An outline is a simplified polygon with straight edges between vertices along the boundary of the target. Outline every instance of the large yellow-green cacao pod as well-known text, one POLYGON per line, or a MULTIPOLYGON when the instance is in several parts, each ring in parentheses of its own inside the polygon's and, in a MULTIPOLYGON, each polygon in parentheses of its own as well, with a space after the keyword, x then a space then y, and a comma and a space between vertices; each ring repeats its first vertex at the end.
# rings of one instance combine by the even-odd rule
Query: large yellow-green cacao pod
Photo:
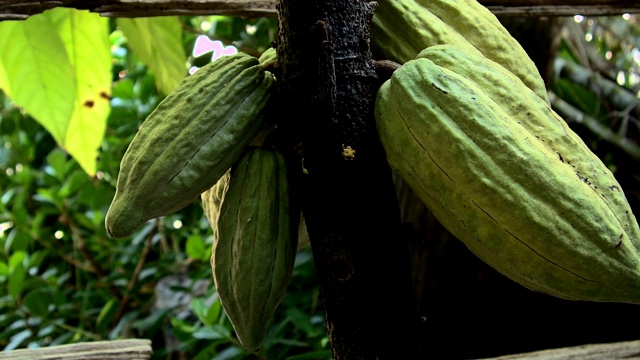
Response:
POLYGON ((571 165, 575 170, 577 176, 593 189, 602 193, 602 199, 611 209, 617 209, 614 213, 631 237, 640 240, 640 233, 637 226, 631 226, 637 222, 629 208, 627 200, 612 174, 607 171, 605 176, 599 173, 600 168, 593 165, 596 156, 590 151, 579 136, 569 129, 565 121, 554 113, 546 102, 539 101, 535 93, 510 72, 498 64, 486 58, 467 53, 451 45, 439 45, 424 49, 417 58, 424 58, 463 77, 476 88, 480 88, 491 98, 500 104, 505 113, 528 131, 541 137, 547 147, 556 153, 559 160, 571 165), (532 116, 532 114, 546 114, 549 116, 532 116))
POLYGON ((257 350, 263 343, 271 320, 276 309, 283 299, 290 280, 295 258, 300 210, 292 204, 288 171, 282 154, 276 151, 250 147, 232 168, 229 174, 228 187, 223 196, 214 233, 214 244, 211 263, 215 285, 222 305, 242 345, 251 350, 257 350))
POLYGON ((172 213, 184 207, 213 185, 234 163, 264 123, 262 112, 270 96, 270 90, 274 82, 272 75, 264 70, 256 58, 243 54, 238 54, 221 58, 203 67, 182 81, 176 89, 169 94, 147 118, 130 144, 122 159, 116 187, 116 192, 106 217, 106 229, 112 237, 123 237, 131 234, 148 220, 172 213))
POLYGON ((434 51, 405 64, 380 88, 376 102, 376 121, 389 163, 411 187, 445 227, 481 259, 505 275, 530 289, 567 299, 640 303, 640 230, 620 186, 607 168, 552 109, 519 80, 495 64, 472 56, 459 66, 472 66, 481 73, 475 77, 465 77, 466 71, 457 67, 447 68, 436 63, 447 57, 434 51))
POLYGON ((420 51, 430 46, 442 44, 451 44, 469 53, 480 52, 486 57, 499 63, 518 77, 548 103, 548 98, 544 82, 535 65, 518 42, 509 33, 489 10, 475 0, 380 0, 374 14, 371 31, 371 47, 376 56, 392 60, 401 64, 414 59, 420 51))

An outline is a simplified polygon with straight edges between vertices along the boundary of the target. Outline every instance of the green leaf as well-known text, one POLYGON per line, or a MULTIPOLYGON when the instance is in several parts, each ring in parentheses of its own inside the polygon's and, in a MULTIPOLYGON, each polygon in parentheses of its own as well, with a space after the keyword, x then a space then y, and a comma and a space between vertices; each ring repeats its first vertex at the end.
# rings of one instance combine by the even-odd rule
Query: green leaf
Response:
POLYGON ((188 341, 192 338, 192 334, 199 328, 194 326, 193 326, 184 321, 174 317, 170 319, 172 334, 179 340, 184 341, 188 341))
POLYGON ((113 97, 130 100, 134 99, 134 84, 131 79, 125 78, 127 79, 120 80, 114 83, 113 88, 113 97))
POLYGON ((154 17, 150 18, 138 18, 132 19, 120 18, 116 20, 119 27, 127 38, 129 47, 138 57, 144 63, 151 69, 155 76, 157 86, 162 93, 169 94, 186 75, 186 57, 182 44, 182 28, 178 17, 154 17))
POLYGON ((212 324, 218 319, 219 319, 222 312, 222 306, 219 297, 216 296, 215 300, 214 301, 209 307, 207 314, 207 321, 212 324))
POLYGON ((314 360, 327 359, 327 360, 331 359, 332 354, 331 350, 322 350, 320 351, 310 352, 308 353, 297 355, 290 357, 289 357, 285 360, 314 360))
POLYGON ((24 109, 42 124, 60 144, 64 143, 68 123, 73 113, 73 104, 75 97, 75 74, 71 63, 67 55, 63 42, 54 30, 50 18, 45 14, 37 14, 23 21, 6 21, 0 22, 0 39, 5 39, 0 55, 0 59, 6 76, 2 89, 10 96, 15 103, 24 109))
POLYGON ((114 299, 110 299, 103 307, 100 312, 96 321, 96 325, 98 332, 102 333, 107 330, 111 323, 118 307, 119 303, 114 299))
POLYGON ((208 308, 202 299, 196 298, 194 298, 191 303, 191 306, 193 311, 203 324, 208 326, 213 324, 208 321, 207 315, 208 309, 208 308))
POLYGON ((28 261, 27 258, 27 253, 24 251, 15 251, 10 257, 8 263, 8 268, 10 273, 14 272, 16 268, 23 265, 28 261))
POLYGON ((31 314, 45 318, 46 318, 49 312, 48 309, 50 303, 52 303, 52 298, 51 293, 43 288, 36 288, 25 295, 23 302, 24 305, 31 314))
POLYGON ((26 274, 26 270, 22 263, 18 263, 12 270, 10 275, 8 279, 8 293, 16 299, 23 289, 24 281, 26 274))
POLYGON ((72 195, 76 193, 81 187, 89 182, 89 178, 88 178, 86 173, 79 170, 76 170, 70 174, 70 175, 66 180, 58 193, 58 197, 63 198, 67 198, 72 195))
POLYGON ((132 325, 132 327, 142 332, 146 338, 154 337, 153 336, 158 330, 164 326, 166 318, 174 309, 168 308, 169 309, 156 310, 152 312, 146 317, 136 321, 132 325))
POLYGON ((243 348, 241 348, 236 346, 232 346, 232 347, 227 348, 219 352, 212 360, 224 360, 241 359, 245 357, 248 355, 248 351, 243 348))
POLYGON ((195 259, 202 260, 206 260, 209 256, 206 251, 206 245, 202 237, 197 235, 192 235, 187 239, 186 248, 186 253, 188 257, 195 259))
POLYGON ((66 154, 62 151, 58 149, 55 149, 49 153, 46 158, 48 164, 50 168, 46 168, 45 171, 59 180, 62 181, 65 177, 67 158, 66 154))
POLYGON ((310 317, 310 315, 303 312, 297 308, 291 307, 286 310, 287 315, 295 325, 299 329, 306 333, 308 337, 316 336, 320 334, 319 329, 312 324, 310 317))
POLYGON ((220 341, 208 341, 207 343, 208 345, 197 353, 195 356, 193 356, 191 360, 211 360, 214 355, 217 354, 216 347, 222 342, 220 341))
MULTIPOLYGON (((2 61, 2 59, 0 56, 0 89, 4 90, 5 91, 8 95, 11 91, 9 84, 9 79, 2 61)), ((0 38, 0 48, 6 48, 10 45, 7 44, 8 38, 3 38, 5 39, 0 38)))
POLYGON ((228 339, 230 335, 228 331, 222 327, 218 326, 212 327, 204 327, 197 330, 193 332, 192 336, 197 339, 215 340, 228 339))
POLYGON ((28 249, 30 244, 34 241, 32 237, 27 232, 17 228, 16 232, 14 232, 10 242, 8 241, 4 246, 9 249, 9 252, 14 252, 13 256, 19 253, 24 254, 28 249))
POLYGON ((4 262, 0 262, 0 276, 5 276, 9 274, 9 270, 7 264, 4 262))
POLYGON ((110 106, 109 102, 111 82, 111 58, 108 37, 108 20, 90 12, 57 7, 19 22, 7 21, 0 23, 0 39, 11 39, 10 47, 6 43, 0 56, 0 85, 18 106, 23 108, 48 130, 60 146, 66 149, 89 175, 95 175, 98 150, 103 138, 110 106))
POLYGON ((73 114, 69 121, 68 127, 62 144, 69 153, 75 158, 88 175, 93 176, 96 171, 96 161, 100 145, 103 139, 110 108, 111 68, 112 64, 111 59, 108 26, 108 20, 94 13, 64 8, 56 8, 47 12, 63 42, 70 61, 75 71, 75 98, 73 114))

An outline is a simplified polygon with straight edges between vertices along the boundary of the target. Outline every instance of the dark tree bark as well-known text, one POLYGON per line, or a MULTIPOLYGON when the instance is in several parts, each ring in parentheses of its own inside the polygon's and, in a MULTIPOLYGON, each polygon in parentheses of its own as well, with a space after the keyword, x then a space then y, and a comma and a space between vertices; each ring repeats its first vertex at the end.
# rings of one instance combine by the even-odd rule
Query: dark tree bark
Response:
POLYGON ((398 206, 390 170, 376 132, 373 111, 375 95, 380 82, 375 72, 369 47, 369 26, 375 4, 361 0, 281 0, 277 4, 279 31, 277 47, 279 60, 283 73, 280 83, 288 118, 287 129, 294 136, 299 163, 295 164, 301 171, 302 206, 312 246, 321 298, 325 310, 328 333, 335 359, 415 359, 415 302, 411 287, 408 246, 402 235, 398 206))

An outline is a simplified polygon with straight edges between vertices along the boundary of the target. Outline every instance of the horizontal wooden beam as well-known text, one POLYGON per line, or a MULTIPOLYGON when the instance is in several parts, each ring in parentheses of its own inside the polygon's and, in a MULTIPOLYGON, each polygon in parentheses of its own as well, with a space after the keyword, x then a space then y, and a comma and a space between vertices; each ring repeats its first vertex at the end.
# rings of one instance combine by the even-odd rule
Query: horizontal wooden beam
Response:
POLYGON ((547 16, 602 15, 620 15, 626 13, 640 13, 640 1, 634 0, 488 0, 486 1, 480 0, 481 3, 492 11, 495 15, 516 16, 532 16, 536 17, 547 16))
POLYGON ((0 360, 146 360, 150 359, 153 353, 150 339, 123 339, 125 340, 100 341, 70 344, 33 349, 22 349, 5 352, 0 352, 0 360))
MULTIPOLYGON (((0 0, 0 20, 20 20, 55 7, 67 7, 92 11, 107 17, 141 17, 179 15, 229 15, 247 17, 268 17, 275 16, 275 6, 276 0, 0 0)), ((636 0, 479 0, 482 4, 486 6, 496 15, 513 16, 572 16, 577 14, 586 15, 617 15, 625 13, 640 13, 640 1, 636 0)))
POLYGON ((637 359, 640 352, 640 341, 637 340, 621 342, 598 344, 590 344, 563 348, 543 350, 534 352, 502 356, 483 360, 573 360, 577 359, 584 360, 600 360, 605 359, 612 360, 637 359))

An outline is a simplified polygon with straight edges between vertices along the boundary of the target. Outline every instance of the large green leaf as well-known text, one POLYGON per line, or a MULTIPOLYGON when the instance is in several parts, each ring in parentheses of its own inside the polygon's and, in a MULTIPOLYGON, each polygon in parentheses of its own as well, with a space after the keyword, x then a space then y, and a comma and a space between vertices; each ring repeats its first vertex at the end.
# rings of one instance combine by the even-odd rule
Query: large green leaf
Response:
POLYGON ((93 13, 62 8, 55 8, 48 13, 65 47, 76 74, 76 92, 73 115, 69 121, 63 144, 66 149, 78 162, 89 175, 95 174, 98 151, 103 138, 110 109, 109 103, 111 83, 111 59, 108 29, 108 20, 93 13))
MULTIPOLYGON (((3 90, 8 95, 11 91, 9 87, 9 81, 8 76, 6 73, 5 68, 2 61, 2 57, 0 54, 0 90, 3 90)), ((8 41, 10 39, 4 36, 0 36, 0 49, 5 49, 9 46, 8 41)), ((0 34, 2 31, 0 26, 0 28, 0 34)))
POLYGON ((0 23, 0 41, 4 50, 0 55, 0 85, 13 101, 43 125, 66 151, 73 156, 89 175, 95 175, 98 150, 104 134, 109 108, 109 98, 111 82, 111 59, 108 38, 108 25, 107 20, 89 12, 62 8, 56 8, 41 14, 29 17, 26 21, 7 21, 0 23))
POLYGON ((6 21, 0 22, 0 38, 8 43, 3 44, 0 59, 6 75, 6 84, 0 84, 13 101, 41 123, 54 137, 58 142, 62 144, 66 134, 67 124, 73 113, 73 103, 75 96, 75 76, 73 69, 61 40, 53 28, 50 18, 46 15, 41 14, 29 17, 26 21, 6 21))
POLYGON ((152 18, 138 18, 132 19, 118 18, 116 22, 127 38, 129 48, 149 67, 155 76, 158 89, 165 94, 170 93, 186 75, 186 57, 182 44, 182 28, 178 17, 154 17, 152 18))

